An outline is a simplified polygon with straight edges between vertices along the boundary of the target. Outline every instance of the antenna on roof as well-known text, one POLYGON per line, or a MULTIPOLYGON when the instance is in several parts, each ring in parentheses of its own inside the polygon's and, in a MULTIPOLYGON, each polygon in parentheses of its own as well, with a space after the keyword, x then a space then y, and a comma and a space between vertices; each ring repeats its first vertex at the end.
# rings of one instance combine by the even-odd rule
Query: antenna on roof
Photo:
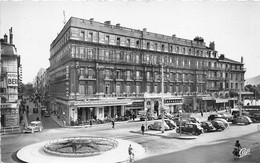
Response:
POLYGON ((65 26, 66 22, 65 10, 63 10, 63 15, 64 19, 63 22, 65 26))

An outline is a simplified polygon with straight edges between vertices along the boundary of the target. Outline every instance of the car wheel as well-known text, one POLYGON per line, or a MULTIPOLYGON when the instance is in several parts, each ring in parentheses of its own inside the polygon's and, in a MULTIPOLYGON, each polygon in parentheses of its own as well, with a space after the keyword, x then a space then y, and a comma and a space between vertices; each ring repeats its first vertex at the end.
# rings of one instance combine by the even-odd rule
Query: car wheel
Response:
POLYGON ((148 129, 151 129, 151 126, 148 126, 148 129))

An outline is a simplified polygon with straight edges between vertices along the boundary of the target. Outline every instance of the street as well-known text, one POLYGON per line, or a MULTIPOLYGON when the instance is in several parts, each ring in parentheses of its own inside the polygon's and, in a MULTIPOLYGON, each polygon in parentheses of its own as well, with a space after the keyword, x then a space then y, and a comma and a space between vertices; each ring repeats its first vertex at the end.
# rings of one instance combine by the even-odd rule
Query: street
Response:
MULTIPOLYGON (((2 138, 2 160, 5 162, 15 162, 14 153, 26 146, 35 143, 64 137, 83 136, 97 136, 128 140, 141 144, 146 150, 146 158, 140 162, 159 162, 155 160, 165 160, 162 162, 171 162, 173 156, 176 162, 189 162, 195 159, 199 162, 206 162, 215 160, 221 162, 233 161, 231 152, 236 138, 250 133, 256 132, 259 124, 243 125, 232 125, 227 129, 221 132, 206 133, 201 135, 196 139, 192 140, 187 140, 173 139, 157 136, 145 135, 129 132, 140 130, 140 126, 146 122, 140 121, 132 122, 116 122, 114 130, 110 124, 106 124, 84 128, 55 128, 45 129, 41 132, 37 132, 33 134, 25 134, 3 135, 2 138), (186 157, 187 153, 189 157, 186 157), (218 159, 219 156, 222 159, 218 159)), ((260 142, 259 132, 249 140, 253 143, 260 142)), ((245 147, 250 144, 246 141, 249 138, 245 137, 241 142, 245 147)), ((50 117, 43 117, 43 123, 48 122, 46 123, 52 122, 50 117)), ((173 131, 164 131, 167 132, 175 132, 173 131)), ((152 121, 147 122, 152 124, 152 121)), ((251 146, 247 147, 251 149, 251 146)))

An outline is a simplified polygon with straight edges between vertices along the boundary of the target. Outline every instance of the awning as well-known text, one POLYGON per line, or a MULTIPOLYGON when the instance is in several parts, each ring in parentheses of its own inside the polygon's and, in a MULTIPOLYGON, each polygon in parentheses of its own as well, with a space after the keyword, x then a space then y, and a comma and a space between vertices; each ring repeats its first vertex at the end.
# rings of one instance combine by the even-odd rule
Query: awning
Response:
POLYGON ((215 101, 216 99, 216 103, 226 103, 230 100, 228 99, 224 99, 216 98, 215 101))

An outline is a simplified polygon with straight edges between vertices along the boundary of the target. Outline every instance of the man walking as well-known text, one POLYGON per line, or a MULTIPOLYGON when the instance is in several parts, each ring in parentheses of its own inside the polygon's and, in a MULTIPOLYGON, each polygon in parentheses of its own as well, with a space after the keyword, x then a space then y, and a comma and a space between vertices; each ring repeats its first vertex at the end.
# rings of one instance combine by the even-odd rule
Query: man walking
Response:
POLYGON ((144 135, 145 126, 142 124, 141 129, 142 135, 144 135))
POLYGON ((112 127, 114 130, 115 123, 113 119, 111 123, 112 123, 112 127))

